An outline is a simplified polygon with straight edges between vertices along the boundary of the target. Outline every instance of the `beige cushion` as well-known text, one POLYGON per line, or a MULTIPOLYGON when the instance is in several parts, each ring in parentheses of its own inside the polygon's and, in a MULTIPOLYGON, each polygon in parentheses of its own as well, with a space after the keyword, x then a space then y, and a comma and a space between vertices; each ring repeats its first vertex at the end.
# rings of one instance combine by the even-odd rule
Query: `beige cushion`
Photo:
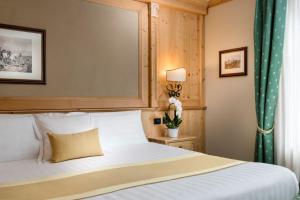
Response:
POLYGON ((52 133, 48 133, 48 135, 52 149, 52 161, 55 162, 59 162, 72 159, 93 156, 99 156, 103 155, 99 141, 98 130, 99 129, 94 129, 87 131, 78 133, 62 134, 52 133))

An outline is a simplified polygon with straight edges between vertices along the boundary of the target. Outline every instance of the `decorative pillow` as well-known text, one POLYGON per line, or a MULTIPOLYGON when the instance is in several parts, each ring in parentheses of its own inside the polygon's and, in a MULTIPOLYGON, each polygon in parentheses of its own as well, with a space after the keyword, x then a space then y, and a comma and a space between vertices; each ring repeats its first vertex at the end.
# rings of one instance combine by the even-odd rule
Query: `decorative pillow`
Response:
POLYGON ((91 113, 91 117, 94 124, 93 126, 101 131, 100 132, 101 144, 104 151, 108 148, 113 148, 120 145, 124 145, 140 143, 147 143, 148 141, 145 135, 142 124, 141 115, 141 111, 128 111, 124 112, 111 112, 95 113, 91 113))
POLYGON ((39 142, 36 137, 33 129, 34 119, 32 115, 7 114, 1 114, 0 117, 0 162, 3 162, 17 160, 35 159, 38 157, 39 149, 39 142))
POLYGON ((40 143, 39 161, 45 161, 50 159, 52 155, 51 147, 47 133, 53 132, 54 133, 67 134, 72 133, 81 132, 93 129, 93 126, 91 122, 90 114, 82 113, 83 114, 69 115, 70 114, 62 115, 44 115, 46 114, 39 115, 35 115, 35 123, 34 128, 40 143))
POLYGON ((50 159, 54 162, 59 162, 67 160, 86 157, 93 156, 99 156, 103 155, 99 141, 98 133, 98 129, 94 129, 89 131, 79 133, 71 134, 64 134, 48 133, 48 134, 52 149, 52 159, 50 159))

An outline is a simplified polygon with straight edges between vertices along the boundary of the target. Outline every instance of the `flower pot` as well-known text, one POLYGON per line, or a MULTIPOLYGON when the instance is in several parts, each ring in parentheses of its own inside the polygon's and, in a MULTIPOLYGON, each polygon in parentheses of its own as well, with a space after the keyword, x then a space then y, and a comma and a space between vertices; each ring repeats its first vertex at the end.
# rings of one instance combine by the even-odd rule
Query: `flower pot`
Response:
POLYGON ((172 138, 177 138, 178 137, 179 129, 180 128, 177 128, 173 129, 168 129, 168 136, 172 138))

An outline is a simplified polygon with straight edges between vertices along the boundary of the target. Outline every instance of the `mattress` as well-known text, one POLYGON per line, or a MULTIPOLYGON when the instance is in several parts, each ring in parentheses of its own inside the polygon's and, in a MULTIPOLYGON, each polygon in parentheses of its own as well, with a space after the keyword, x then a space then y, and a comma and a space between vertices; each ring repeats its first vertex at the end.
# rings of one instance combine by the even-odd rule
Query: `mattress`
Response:
MULTIPOLYGON (((89 198, 89 200, 164 200, 245 200, 293 200, 298 191, 298 184, 295 175, 289 170, 282 167, 258 163, 251 163, 251 162, 205 174, 187 177, 174 180, 139 186, 89 198)), ((44 177, 60 175, 67 173, 86 171, 114 165, 136 163, 156 160, 191 154, 191 151, 153 143, 143 143, 141 144, 124 145, 117 148, 105 149, 105 156, 85 158, 58 163, 39 163, 35 160, 25 160, 0 163, 0 184, 32 180, 44 177)))

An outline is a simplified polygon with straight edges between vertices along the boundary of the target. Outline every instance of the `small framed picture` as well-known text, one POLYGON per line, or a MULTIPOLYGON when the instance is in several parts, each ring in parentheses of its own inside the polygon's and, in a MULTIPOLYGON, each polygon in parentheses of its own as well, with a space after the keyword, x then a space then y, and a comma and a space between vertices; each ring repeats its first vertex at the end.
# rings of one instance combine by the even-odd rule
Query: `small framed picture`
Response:
POLYGON ((41 29, 30 28, 10 25, 4 24, 0 24, 0 83, 8 83, 31 84, 46 84, 45 75, 45 49, 46 31, 41 29))
POLYGON ((219 54, 219 77, 223 77, 240 76, 246 76, 247 74, 247 47, 241 47, 243 48, 238 48, 220 51, 219 54))

